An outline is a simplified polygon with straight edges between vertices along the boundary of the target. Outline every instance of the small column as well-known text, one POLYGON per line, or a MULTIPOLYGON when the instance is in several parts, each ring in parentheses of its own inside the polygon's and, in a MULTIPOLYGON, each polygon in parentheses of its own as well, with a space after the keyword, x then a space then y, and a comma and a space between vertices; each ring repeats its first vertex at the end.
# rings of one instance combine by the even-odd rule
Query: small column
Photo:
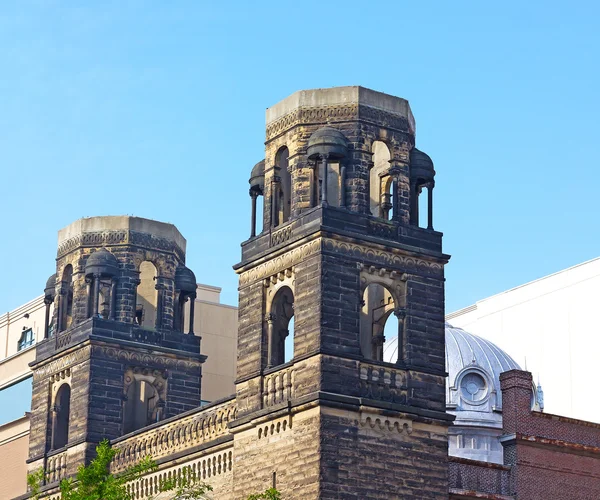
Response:
POLYGON ((400 168, 394 167, 390 170, 390 174, 393 178, 392 191, 392 220, 396 221, 400 221, 400 215, 399 192, 399 182, 400 168))
POLYGON ((274 176, 274 179, 271 184, 271 226, 275 227, 279 225, 279 196, 280 176, 274 176))
POLYGON ((256 236, 256 206, 257 202, 258 192, 252 188, 251 188, 249 193, 251 198, 251 233, 250 237, 252 238, 256 236))
POLYGON ((163 298, 164 288, 161 283, 158 282, 159 277, 156 277, 157 282, 155 288, 157 291, 157 302, 155 324, 155 328, 160 329, 163 323, 162 318, 163 320, 163 298))
POLYGON ((190 310, 189 319, 189 332, 187 332, 191 335, 194 335, 194 320, 195 302, 197 295, 198 294, 194 293, 190 295, 190 307, 189 312, 190 310))
POLYGON ((55 450, 55 433, 57 425, 57 421, 60 410, 60 408, 57 404, 53 404, 51 408, 52 419, 51 417, 52 422, 50 446, 51 450, 55 450))
POLYGON ((49 336, 49 332, 50 310, 50 306, 52 302, 49 298, 45 298, 44 300, 45 308, 45 318, 44 335, 44 339, 47 339, 49 336))
POLYGON ((94 318, 98 316, 99 301, 100 283, 100 274, 93 274, 93 293, 92 314, 94 318))
POLYGON ((141 281, 139 278, 139 272, 137 272, 138 278, 139 279, 133 279, 132 281, 134 286, 133 291, 133 306, 132 304, 133 310, 131 320, 134 325, 136 323, 137 305, 137 287, 140 285, 141 281))
POLYGON ((327 198, 328 164, 328 154, 323 154, 322 157, 323 172, 323 176, 321 188, 321 204, 324 208, 328 206, 327 198))
POLYGON ((110 307, 110 312, 109 319, 111 320, 115 320, 116 318, 116 307, 117 303, 116 299, 117 297, 117 278, 113 277, 111 281, 111 289, 110 298, 111 302, 110 307))
POLYGON ((405 360, 405 351, 404 326, 406 315, 406 310, 402 308, 398 308, 394 310, 394 314, 398 320, 398 357, 396 363, 397 365, 401 365, 405 360))
POLYGON ((428 224, 427 229, 432 230, 433 230, 433 193, 434 184, 435 183, 431 182, 427 185, 428 189, 428 224))
POLYGON ((276 365, 275 356, 275 347, 274 323, 277 317, 272 313, 267 314, 265 319, 267 323, 267 335, 268 353, 268 357, 267 368, 270 368, 276 365))
POLYGON ((63 283, 62 281, 58 296, 57 315, 57 324, 56 333, 63 331, 63 323, 64 323, 63 319, 64 297, 63 299, 65 293, 63 289, 63 283))
POLYGON ((410 224, 413 225, 418 226, 419 222, 419 205, 418 201, 419 189, 420 189, 417 185, 415 180, 411 180, 410 185, 410 224))
POLYGON ((310 197, 310 208, 314 208, 317 204, 318 196, 318 162, 312 162, 308 165, 311 170, 311 176, 310 197))
POLYGON ((92 280, 93 279, 88 276, 87 275, 85 279, 86 287, 86 295, 87 299, 86 304, 86 318, 90 318, 92 314, 92 302, 93 298, 92 293, 93 292, 92 287, 92 280))
POLYGON ((341 163, 340 166, 340 195, 339 206, 341 207, 345 207, 346 195, 346 168, 345 164, 341 163))

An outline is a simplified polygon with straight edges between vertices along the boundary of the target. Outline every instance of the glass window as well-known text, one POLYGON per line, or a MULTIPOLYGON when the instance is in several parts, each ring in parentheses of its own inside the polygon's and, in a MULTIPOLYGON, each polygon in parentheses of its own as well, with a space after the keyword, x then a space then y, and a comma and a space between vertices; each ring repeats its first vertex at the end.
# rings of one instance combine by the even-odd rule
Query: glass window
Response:
POLYGON ((32 393, 32 376, 0 391, 0 425, 17 419, 24 416, 26 412, 30 412, 32 393))
POLYGON ((18 342, 18 351, 20 351, 34 344, 35 340, 34 333, 33 335, 33 330, 31 328, 23 330, 21 337, 18 342))

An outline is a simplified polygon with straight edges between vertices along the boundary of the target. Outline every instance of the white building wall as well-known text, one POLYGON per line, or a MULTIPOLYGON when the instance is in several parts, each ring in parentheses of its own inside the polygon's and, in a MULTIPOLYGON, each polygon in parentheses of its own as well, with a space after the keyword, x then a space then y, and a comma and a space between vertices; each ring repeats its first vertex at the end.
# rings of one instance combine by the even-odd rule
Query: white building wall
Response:
POLYGON ((447 320, 451 324, 488 339, 512 356, 522 366, 532 372, 535 379, 539 376, 544 392, 545 412, 563 415, 600 423, 600 398, 596 397, 594 388, 598 379, 598 367, 600 363, 600 257, 557 273, 477 302, 475 305, 448 315, 447 320))

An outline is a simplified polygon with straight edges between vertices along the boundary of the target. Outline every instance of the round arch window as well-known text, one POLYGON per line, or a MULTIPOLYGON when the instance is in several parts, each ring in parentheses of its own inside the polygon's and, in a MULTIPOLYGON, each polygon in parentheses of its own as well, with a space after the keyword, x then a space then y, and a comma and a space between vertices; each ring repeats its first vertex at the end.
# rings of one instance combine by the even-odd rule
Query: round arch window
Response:
POLYGON ((485 398, 487 394, 487 384, 484 378, 480 374, 473 372, 464 375, 461 380, 460 384, 461 392, 463 399, 469 402, 478 402, 485 398))

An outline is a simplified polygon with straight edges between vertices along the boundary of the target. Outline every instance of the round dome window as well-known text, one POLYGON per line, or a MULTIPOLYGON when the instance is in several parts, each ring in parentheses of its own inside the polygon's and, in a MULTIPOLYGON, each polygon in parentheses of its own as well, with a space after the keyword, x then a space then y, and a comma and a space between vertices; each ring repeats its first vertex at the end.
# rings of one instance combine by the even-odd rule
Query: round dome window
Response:
POLYGON ((479 373, 467 373, 462 377, 460 385, 463 399, 470 402, 476 402, 481 400, 486 396, 487 390, 487 385, 485 380, 479 373))

